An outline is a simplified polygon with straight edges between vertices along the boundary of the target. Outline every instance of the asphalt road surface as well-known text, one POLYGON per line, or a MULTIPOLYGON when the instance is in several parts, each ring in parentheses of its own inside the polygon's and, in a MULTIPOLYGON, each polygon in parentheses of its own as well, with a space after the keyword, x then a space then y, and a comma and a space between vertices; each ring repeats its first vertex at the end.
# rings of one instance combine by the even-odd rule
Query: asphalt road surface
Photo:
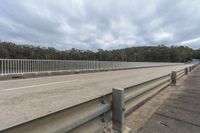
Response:
POLYGON ((116 87, 120 88, 124 88, 138 84, 170 73, 172 71, 176 71, 182 69, 190 65, 177 65, 179 66, 156 67, 152 68, 132 69, 128 70, 112 71, 102 72, 83 74, 79 74, 59 76, 45 77, 25 79, 21 79, 4 81, 0 81, 0 130, 8 128, 31 120, 48 114, 54 112, 58 111, 89 100, 103 95, 111 92, 112 88, 116 87))

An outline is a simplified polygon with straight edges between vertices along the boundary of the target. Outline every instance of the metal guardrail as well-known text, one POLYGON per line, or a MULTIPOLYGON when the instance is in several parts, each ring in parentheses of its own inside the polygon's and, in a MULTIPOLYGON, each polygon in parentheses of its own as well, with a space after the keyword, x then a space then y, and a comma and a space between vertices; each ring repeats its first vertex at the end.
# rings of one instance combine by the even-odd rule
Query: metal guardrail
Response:
POLYGON ((49 72, 53 72, 69 70, 92 70, 111 69, 118 69, 127 68, 155 66, 175 65, 182 64, 180 63, 163 63, 143 62, 126 62, 106 61, 88 61, 68 60, 42 60, 22 59, 0 59, 0 75, 8 75, 17 74, 32 73, 49 72))
POLYGON ((132 87, 126 88, 125 89, 125 106, 126 110, 125 113, 127 115, 131 112, 132 112, 133 107, 135 107, 136 106, 147 98, 151 96, 157 92, 161 89, 165 87, 170 84, 171 81, 170 74, 163 76, 146 82, 132 87))
POLYGON ((15 127, 11 127, 0 132, 5 133, 14 133, 18 132, 23 133, 64 133, 68 132, 77 133, 86 133, 90 132, 93 133, 100 132, 109 125, 112 125, 113 129, 117 132, 121 133, 124 129, 124 121, 126 116, 135 109, 142 103, 160 91, 167 86, 171 84, 176 84, 177 79, 191 71, 196 66, 191 66, 191 67, 183 69, 179 71, 176 71, 158 78, 136 85, 127 88, 121 89, 113 89, 113 92, 108 94, 83 103, 60 111, 52 113, 40 118, 17 125, 15 127))
POLYGON ((176 78, 178 79, 185 75, 185 69, 181 70, 177 72, 176 73, 176 78))

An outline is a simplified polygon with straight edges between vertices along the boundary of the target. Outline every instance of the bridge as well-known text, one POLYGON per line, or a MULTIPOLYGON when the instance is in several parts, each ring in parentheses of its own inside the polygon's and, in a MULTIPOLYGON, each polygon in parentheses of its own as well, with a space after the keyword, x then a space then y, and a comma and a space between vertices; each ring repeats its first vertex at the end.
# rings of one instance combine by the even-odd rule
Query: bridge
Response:
POLYGON ((54 61, 32 60, 22 60, 15 59, 11 60, 1 60, 1 69, 0 94, 0 132, 7 133, 44 133, 46 132, 51 133, 56 132, 60 133, 69 132, 99 132, 111 126, 118 132, 123 132, 125 128, 124 121, 129 114, 147 100, 170 84, 175 84, 176 80, 189 73, 196 65, 192 64, 170 63, 146 63, 120 62, 76 61, 54 61), (6 79, 17 78, 25 78, 25 79, 20 79, 4 80, 6 79), (37 76, 37 78, 26 78, 24 77, 34 77, 37 76), (63 74, 70 74, 68 75, 61 75, 63 74))

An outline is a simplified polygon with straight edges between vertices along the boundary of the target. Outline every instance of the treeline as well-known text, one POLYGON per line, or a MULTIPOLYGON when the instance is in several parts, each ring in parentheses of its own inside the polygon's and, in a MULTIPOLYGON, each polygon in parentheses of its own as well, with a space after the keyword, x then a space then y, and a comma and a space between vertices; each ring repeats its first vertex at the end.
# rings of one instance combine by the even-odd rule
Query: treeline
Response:
POLYGON ((53 48, 48 48, 36 47, 28 45, 17 45, 13 43, 9 42, 0 42, 0 58, 15 59, 48 59, 69 60, 90 60, 111 61, 134 61, 155 62, 186 62, 192 59, 192 58, 196 58, 200 59, 200 50, 198 50, 194 51, 194 50, 188 47, 182 46, 175 46, 167 47, 163 45, 156 46, 152 46, 134 47, 122 49, 112 50, 104 50, 100 49, 96 52, 90 51, 88 50, 86 51, 75 49, 74 48, 70 50, 62 51, 57 50, 53 48))
POLYGON ((193 58, 198 59, 200 59, 200 49, 196 50, 193 52, 193 58))

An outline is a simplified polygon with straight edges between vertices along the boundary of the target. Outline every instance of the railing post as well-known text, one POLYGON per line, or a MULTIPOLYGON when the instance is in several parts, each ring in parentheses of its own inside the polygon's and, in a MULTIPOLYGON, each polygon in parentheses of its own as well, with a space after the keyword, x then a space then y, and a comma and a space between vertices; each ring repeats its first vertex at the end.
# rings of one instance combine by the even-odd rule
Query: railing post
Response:
POLYGON ((176 71, 172 71, 171 74, 171 84, 175 85, 176 83, 176 71))
POLYGON ((186 67, 185 70, 185 75, 188 75, 188 67, 186 67))
POLYGON ((113 88, 112 99, 112 126, 113 130, 117 132, 118 133, 122 133, 124 129, 125 114, 124 111, 124 89, 113 88))

